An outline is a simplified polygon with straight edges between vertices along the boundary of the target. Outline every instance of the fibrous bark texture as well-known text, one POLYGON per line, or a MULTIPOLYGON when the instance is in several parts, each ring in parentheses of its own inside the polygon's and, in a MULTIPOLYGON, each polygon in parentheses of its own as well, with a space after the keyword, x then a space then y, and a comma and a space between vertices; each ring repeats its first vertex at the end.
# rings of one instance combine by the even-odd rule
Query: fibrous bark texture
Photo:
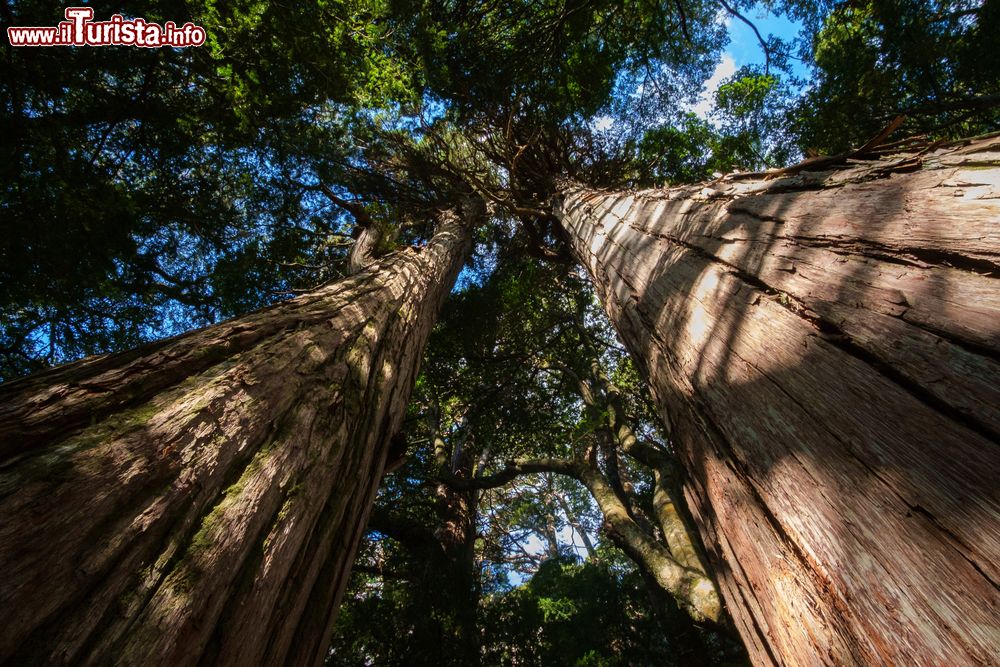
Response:
POLYGON ((1000 646, 1000 280, 1000 139, 994 137, 910 155, 853 162, 821 172, 795 170, 772 177, 729 177, 704 186, 635 192, 603 192, 567 183, 555 208, 575 254, 591 275, 603 305, 650 385, 686 472, 685 494, 703 536, 726 603, 756 665, 876 664, 919 665, 997 664, 1000 646))
POLYGON ((257 313, 120 355, 88 359, 0 387, 0 664, 265 665, 321 664, 325 655, 335 611, 386 460, 389 440, 401 423, 426 339, 438 311, 471 247, 471 235, 455 213, 441 215, 436 236, 424 247, 403 249, 350 278, 257 313))

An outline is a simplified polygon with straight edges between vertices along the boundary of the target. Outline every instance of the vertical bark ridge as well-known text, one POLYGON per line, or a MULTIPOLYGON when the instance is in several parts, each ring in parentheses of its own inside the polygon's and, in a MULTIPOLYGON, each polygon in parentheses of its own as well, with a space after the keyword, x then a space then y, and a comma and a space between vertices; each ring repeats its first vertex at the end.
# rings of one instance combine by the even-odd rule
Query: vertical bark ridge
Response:
POLYGON ((725 600, 756 664, 996 664, 1000 649, 1000 495, 995 481, 1000 465, 1000 226, 1000 138, 929 152, 917 167, 910 156, 772 180, 731 178, 704 186, 627 193, 603 192, 567 183, 555 208, 577 257, 590 273, 605 308, 648 381, 687 472, 685 495, 701 530, 725 600))
POLYGON ((389 439, 399 427, 429 330, 472 245, 468 226, 454 213, 443 213, 435 237, 423 248, 408 248, 388 256, 357 275, 257 313, 123 354, 83 360, 0 388, 0 515, 9 517, 0 527, 0 610, 0 661, 22 664, 316 664, 322 660, 344 583, 385 463, 389 439))

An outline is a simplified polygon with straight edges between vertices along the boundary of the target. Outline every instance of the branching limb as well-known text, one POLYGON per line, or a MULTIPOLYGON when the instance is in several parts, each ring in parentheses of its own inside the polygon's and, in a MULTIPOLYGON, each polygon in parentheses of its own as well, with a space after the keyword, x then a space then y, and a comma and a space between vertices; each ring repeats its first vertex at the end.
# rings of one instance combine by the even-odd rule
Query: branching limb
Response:
POLYGON ((444 477, 443 481, 453 488, 461 490, 497 488, 506 484, 519 476, 528 474, 549 472, 566 475, 580 480, 582 473, 582 465, 577 462, 566 459, 556 458, 534 458, 510 461, 503 470, 492 475, 469 479, 449 474, 444 477))
POLYGON ((352 215, 359 226, 366 227, 372 225, 372 218, 362 205, 357 202, 344 199, 340 197, 327 185, 321 182, 317 188, 332 202, 352 215))
POLYGON ((762 36, 755 24, 734 8, 727 3, 726 0, 719 0, 720 3, 727 12, 750 27, 756 36, 763 50, 765 57, 765 74, 769 73, 770 59, 770 49, 767 43, 762 36))

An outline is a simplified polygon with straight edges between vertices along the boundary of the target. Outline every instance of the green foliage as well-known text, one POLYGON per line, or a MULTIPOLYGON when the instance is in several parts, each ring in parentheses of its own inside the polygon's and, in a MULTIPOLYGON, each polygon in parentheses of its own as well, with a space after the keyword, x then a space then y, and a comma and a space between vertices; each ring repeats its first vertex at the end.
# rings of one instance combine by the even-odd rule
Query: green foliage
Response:
POLYGON ((646 182, 658 182, 683 183, 700 181, 710 177, 714 171, 728 171, 729 165, 717 157, 715 153, 721 138, 710 124, 691 113, 682 118, 680 126, 664 126, 648 130, 639 145, 639 162, 644 172, 640 180, 646 182))
POLYGON ((638 144, 634 181, 641 184, 694 183, 737 170, 758 170, 785 164, 793 154, 793 147, 785 130, 786 114, 791 102, 790 88, 776 74, 767 74, 746 66, 720 85, 715 94, 715 108, 709 121, 690 113, 683 114, 672 123, 647 129, 638 144))
POLYGON ((676 4, 644 0, 585 2, 528 1, 444 3, 427 0, 396 0, 391 5, 391 22, 401 38, 396 41, 400 60, 419 64, 430 92, 449 102, 462 117, 474 116, 521 101, 530 105, 533 116, 559 122, 578 115, 588 116, 607 104, 620 68, 646 68, 662 62, 689 62, 700 50, 713 19, 714 5, 698 0, 687 2, 681 11, 676 4), (681 59, 675 47, 682 20, 698 37, 681 59))
POLYGON ((759 111, 763 106, 767 97, 777 87, 778 79, 774 75, 748 73, 743 76, 737 76, 720 85, 716 93, 716 105, 721 113, 736 116, 747 116, 759 111))
MULTIPOLYGON (((208 43, 200 49, 101 48, 9 49, 0 84, 0 117, 7 130, 0 165, 0 337, 0 379, 91 353, 119 349, 259 307, 335 271, 346 246, 334 248, 322 241, 327 232, 341 232, 342 214, 323 210, 323 200, 300 184, 318 179, 343 180, 349 107, 412 103, 420 97, 407 67, 376 47, 386 37, 377 19, 385 5, 347 2, 292 5, 253 0, 247 2, 178 4, 151 2, 97 6, 98 20, 117 12, 156 21, 192 21, 207 28, 208 43)), ((63 18, 49 3, 19 1, 5 18, 15 25, 48 25, 63 18)))
POLYGON ((744 170, 757 170, 786 165, 794 155, 794 143, 787 130, 787 114, 793 103, 793 95, 787 77, 764 73, 753 67, 743 67, 719 86, 715 96, 715 110, 712 115, 717 119, 720 134, 717 151, 719 157, 744 170))
POLYGON ((793 128, 802 147, 819 152, 836 153, 860 145, 887 125, 895 115, 904 113, 909 116, 902 133, 928 132, 938 136, 966 136, 996 129, 1000 122, 1000 64, 991 51, 1000 40, 1000 7, 994 2, 970 3, 957 0, 873 0, 836 7, 819 26, 807 52, 815 60, 816 78, 792 115, 793 128))
MULTIPOLYGON (((599 563, 582 563, 566 557, 547 561, 528 582, 507 591, 488 594, 478 612, 477 625, 481 630, 481 652, 477 663, 487 665, 685 665, 684 637, 671 635, 648 603, 648 594, 640 577, 634 572, 599 563)), ((441 643, 444 637, 437 632, 426 634, 419 627, 442 623, 437 611, 424 600, 412 598, 414 587, 397 580, 374 582, 369 576, 354 574, 348 599, 342 608, 329 665, 467 665, 449 656, 454 647, 441 643)))
POLYGON ((418 559, 403 559, 403 553, 391 547, 384 553, 391 554, 385 564, 391 577, 376 577, 355 571, 339 616, 328 665, 356 666, 365 664, 388 665, 458 665, 470 664, 459 645, 466 622, 474 622, 476 618, 461 617, 469 611, 454 605, 453 583, 447 580, 448 571, 427 572, 425 577, 406 580, 398 577, 392 568, 399 564, 409 568, 420 567, 418 559))
POLYGON ((546 561, 528 582, 508 592, 491 596, 485 601, 482 622, 484 628, 483 665, 599 665, 608 667, 630 665, 686 665, 681 637, 671 636, 669 626, 664 626, 649 605, 648 594, 640 577, 633 571, 621 570, 603 563, 579 562, 569 557, 546 561))
MULTIPOLYGON (((602 518, 581 484, 552 474, 533 475, 485 492, 448 490, 442 472, 467 480, 494 474, 519 457, 582 458, 606 433, 610 409, 583 407, 579 385, 596 359, 624 395, 624 410, 641 438, 663 443, 640 376, 616 343, 585 282, 571 268, 528 258, 530 250, 560 241, 546 217, 554 176, 568 175, 601 186, 694 183, 731 170, 781 166, 801 149, 835 153, 861 144, 902 111, 911 115, 904 131, 949 135, 993 130, 998 126, 1000 9, 997 2, 886 0, 780 3, 806 22, 815 77, 800 99, 778 43, 769 70, 746 66, 718 88, 709 120, 683 111, 706 79, 725 40, 717 3, 706 0, 468 0, 323 0, 313 3, 209 0, 179 4, 151 1, 99 6, 98 19, 117 11, 157 21, 193 21, 207 28, 208 42, 202 49, 7 49, 0 85, 5 136, 0 169, 0 380, 93 353, 113 351, 251 310, 340 276, 357 214, 395 233, 382 251, 428 239, 435 212, 458 196, 485 195, 497 205, 490 223, 477 231, 477 258, 441 316, 405 424, 410 459, 380 490, 378 509, 393 519, 368 539, 342 615, 332 664, 466 664, 587 665, 689 664, 691 647, 706 643, 716 662, 734 655, 711 633, 694 633, 670 604, 652 599, 646 581, 600 533, 602 518), (561 537, 570 528, 595 540, 594 555, 582 564, 561 537), (594 119, 606 114, 614 129, 596 131, 594 119)), ((61 18, 50 2, 11 2, 4 19, 16 25, 50 25, 61 18)), ((638 511, 650 504, 650 472, 625 458, 616 463, 638 511)))

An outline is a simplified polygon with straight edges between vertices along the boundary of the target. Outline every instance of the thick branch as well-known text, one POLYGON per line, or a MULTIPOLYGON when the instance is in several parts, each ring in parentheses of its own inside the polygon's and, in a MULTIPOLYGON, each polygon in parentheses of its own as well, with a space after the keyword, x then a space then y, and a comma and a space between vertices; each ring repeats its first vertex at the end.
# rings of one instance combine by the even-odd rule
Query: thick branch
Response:
POLYGON ((446 483, 460 489, 499 487, 524 474, 548 472, 570 476, 584 484, 597 502, 602 513, 610 536, 630 557, 638 566, 647 570, 664 589, 676 597, 680 605, 697 621, 718 622, 721 616, 721 604, 713 582, 701 571, 689 568, 677 561, 669 551, 639 527, 602 474, 597 470, 574 461, 552 458, 539 458, 512 462, 502 471, 490 476, 471 480, 449 475, 446 483))
POLYGON ((704 573, 684 566, 675 559, 668 550, 639 528, 604 477, 594 470, 584 469, 581 480, 592 494, 604 516, 607 531, 612 540, 628 554, 632 560, 652 574, 660 586, 672 594, 689 615, 697 621, 718 622, 721 617, 721 602, 714 584, 704 573))
POLYGON ((555 458, 535 458, 508 462, 507 466, 498 473, 488 476, 469 479, 449 474, 444 476, 443 480, 451 487, 461 490, 498 488, 523 475, 548 472, 566 475, 581 480, 582 467, 579 463, 565 459, 555 458))
POLYGON ((356 224, 362 227, 367 227, 372 225, 372 218, 362 205, 356 202, 344 199, 340 197, 328 186, 324 183, 320 183, 318 187, 333 203, 349 213, 354 217, 356 224))

